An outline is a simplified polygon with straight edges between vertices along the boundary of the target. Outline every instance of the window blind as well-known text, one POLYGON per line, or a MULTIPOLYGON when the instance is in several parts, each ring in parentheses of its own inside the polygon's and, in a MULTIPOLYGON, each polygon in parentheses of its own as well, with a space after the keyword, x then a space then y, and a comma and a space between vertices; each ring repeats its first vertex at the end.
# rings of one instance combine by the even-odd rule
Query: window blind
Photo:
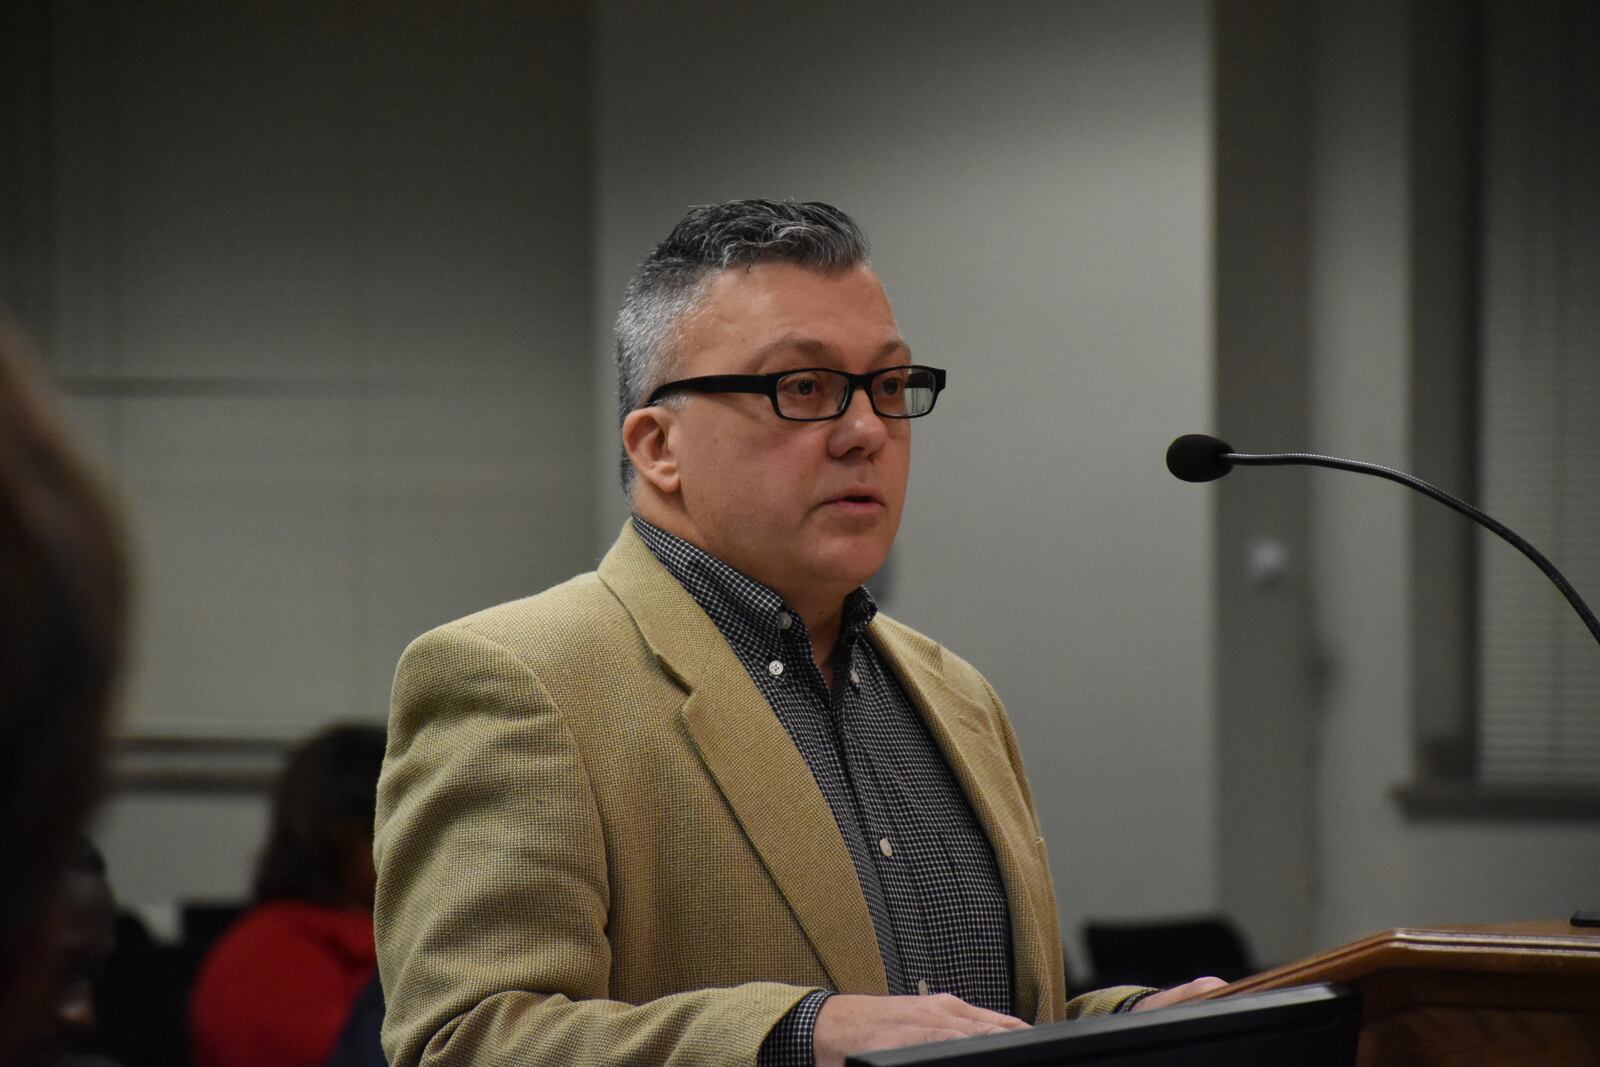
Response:
MULTIPOLYGON (((1485 7, 1482 360, 1480 365, 1481 493, 1484 506, 1545 551, 1592 606, 1600 601, 1600 62, 1600 6, 1585 0, 1532 3, 1492 0, 1485 7)), ((1509 547, 1486 538, 1479 566, 1479 776, 1487 785, 1600 786, 1600 649, 1559 593, 1509 547)))

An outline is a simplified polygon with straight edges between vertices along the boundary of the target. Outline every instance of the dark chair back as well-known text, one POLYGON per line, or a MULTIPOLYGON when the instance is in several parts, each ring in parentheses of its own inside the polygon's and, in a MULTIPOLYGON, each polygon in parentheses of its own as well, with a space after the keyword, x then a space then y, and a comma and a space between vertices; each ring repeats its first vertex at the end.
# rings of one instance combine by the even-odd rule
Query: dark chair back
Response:
POLYGON ((1241 933, 1223 916, 1199 916, 1130 922, 1087 922, 1084 927, 1085 940, 1094 974, 1090 988, 1127 984, 1163 987, 1179 984, 1199 976, 1212 975, 1232 981, 1258 972, 1241 933))

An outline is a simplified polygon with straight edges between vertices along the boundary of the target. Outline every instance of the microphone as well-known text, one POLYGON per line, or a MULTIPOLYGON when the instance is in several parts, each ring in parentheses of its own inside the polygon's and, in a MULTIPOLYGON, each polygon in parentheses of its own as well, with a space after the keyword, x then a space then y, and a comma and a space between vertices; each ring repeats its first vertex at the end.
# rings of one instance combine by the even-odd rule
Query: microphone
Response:
POLYGON ((1172 474, 1182 480, 1195 483, 1207 482, 1220 478, 1232 470, 1233 464, 1228 457, 1232 454, 1232 446, 1214 437, 1202 434, 1186 434, 1175 439, 1167 449, 1166 464, 1172 474))
POLYGON ((1514 531, 1477 508, 1412 475, 1377 464, 1307 453, 1258 454, 1237 453, 1227 442, 1202 434, 1186 434, 1175 439, 1167 450, 1166 461, 1169 471, 1180 480, 1199 483, 1219 479, 1236 466, 1309 465, 1373 475, 1410 487, 1440 502, 1477 522, 1516 548, 1548 577, 1578 614, 1596 641, 1600 644, 1600 622, 1567 579, 1545 556, 1514 531))

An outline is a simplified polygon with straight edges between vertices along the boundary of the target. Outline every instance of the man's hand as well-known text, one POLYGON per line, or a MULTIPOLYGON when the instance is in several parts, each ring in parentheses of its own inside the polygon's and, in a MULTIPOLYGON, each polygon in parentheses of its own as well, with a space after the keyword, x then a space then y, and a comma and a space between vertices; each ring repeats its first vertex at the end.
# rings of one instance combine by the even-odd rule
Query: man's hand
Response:
POLYGON ((1163 990, 1142 999, 1135 1003, 1131 1010, 1137 1012, 1171 1006, 1190 1000, 1228 984, 1218 977, 1201 977, 1184 984, 1163 990))
POLYGON ((815 1021, 813 1042, 816 1067, 842 1067, 845 1058, 856 1053, 1029 1028, 1025 1021, 974 1006, 950 994, 919 996, 882 996, 834 994, 825 1000, 815 1021))

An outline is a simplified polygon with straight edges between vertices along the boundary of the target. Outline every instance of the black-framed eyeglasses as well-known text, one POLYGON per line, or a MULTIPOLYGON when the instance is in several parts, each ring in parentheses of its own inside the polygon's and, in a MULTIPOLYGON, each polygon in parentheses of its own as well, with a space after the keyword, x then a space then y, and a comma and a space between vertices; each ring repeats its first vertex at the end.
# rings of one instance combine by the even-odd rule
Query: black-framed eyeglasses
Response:
POLYGON ((883 418, 908 419, 929 414, 946 383, 946 370, 920 365, 900 365, 858 375, 829 368, 805 368, 763 375, 714 375, 683 379, 661 385, 650 394, 645 406, 656 404, 664 397, 680 391, 715 393, 745 393, 768 396, 777 416, 790 421, 825 421, 843 416, 857 387, 865 390, 874 411, 883 418))

